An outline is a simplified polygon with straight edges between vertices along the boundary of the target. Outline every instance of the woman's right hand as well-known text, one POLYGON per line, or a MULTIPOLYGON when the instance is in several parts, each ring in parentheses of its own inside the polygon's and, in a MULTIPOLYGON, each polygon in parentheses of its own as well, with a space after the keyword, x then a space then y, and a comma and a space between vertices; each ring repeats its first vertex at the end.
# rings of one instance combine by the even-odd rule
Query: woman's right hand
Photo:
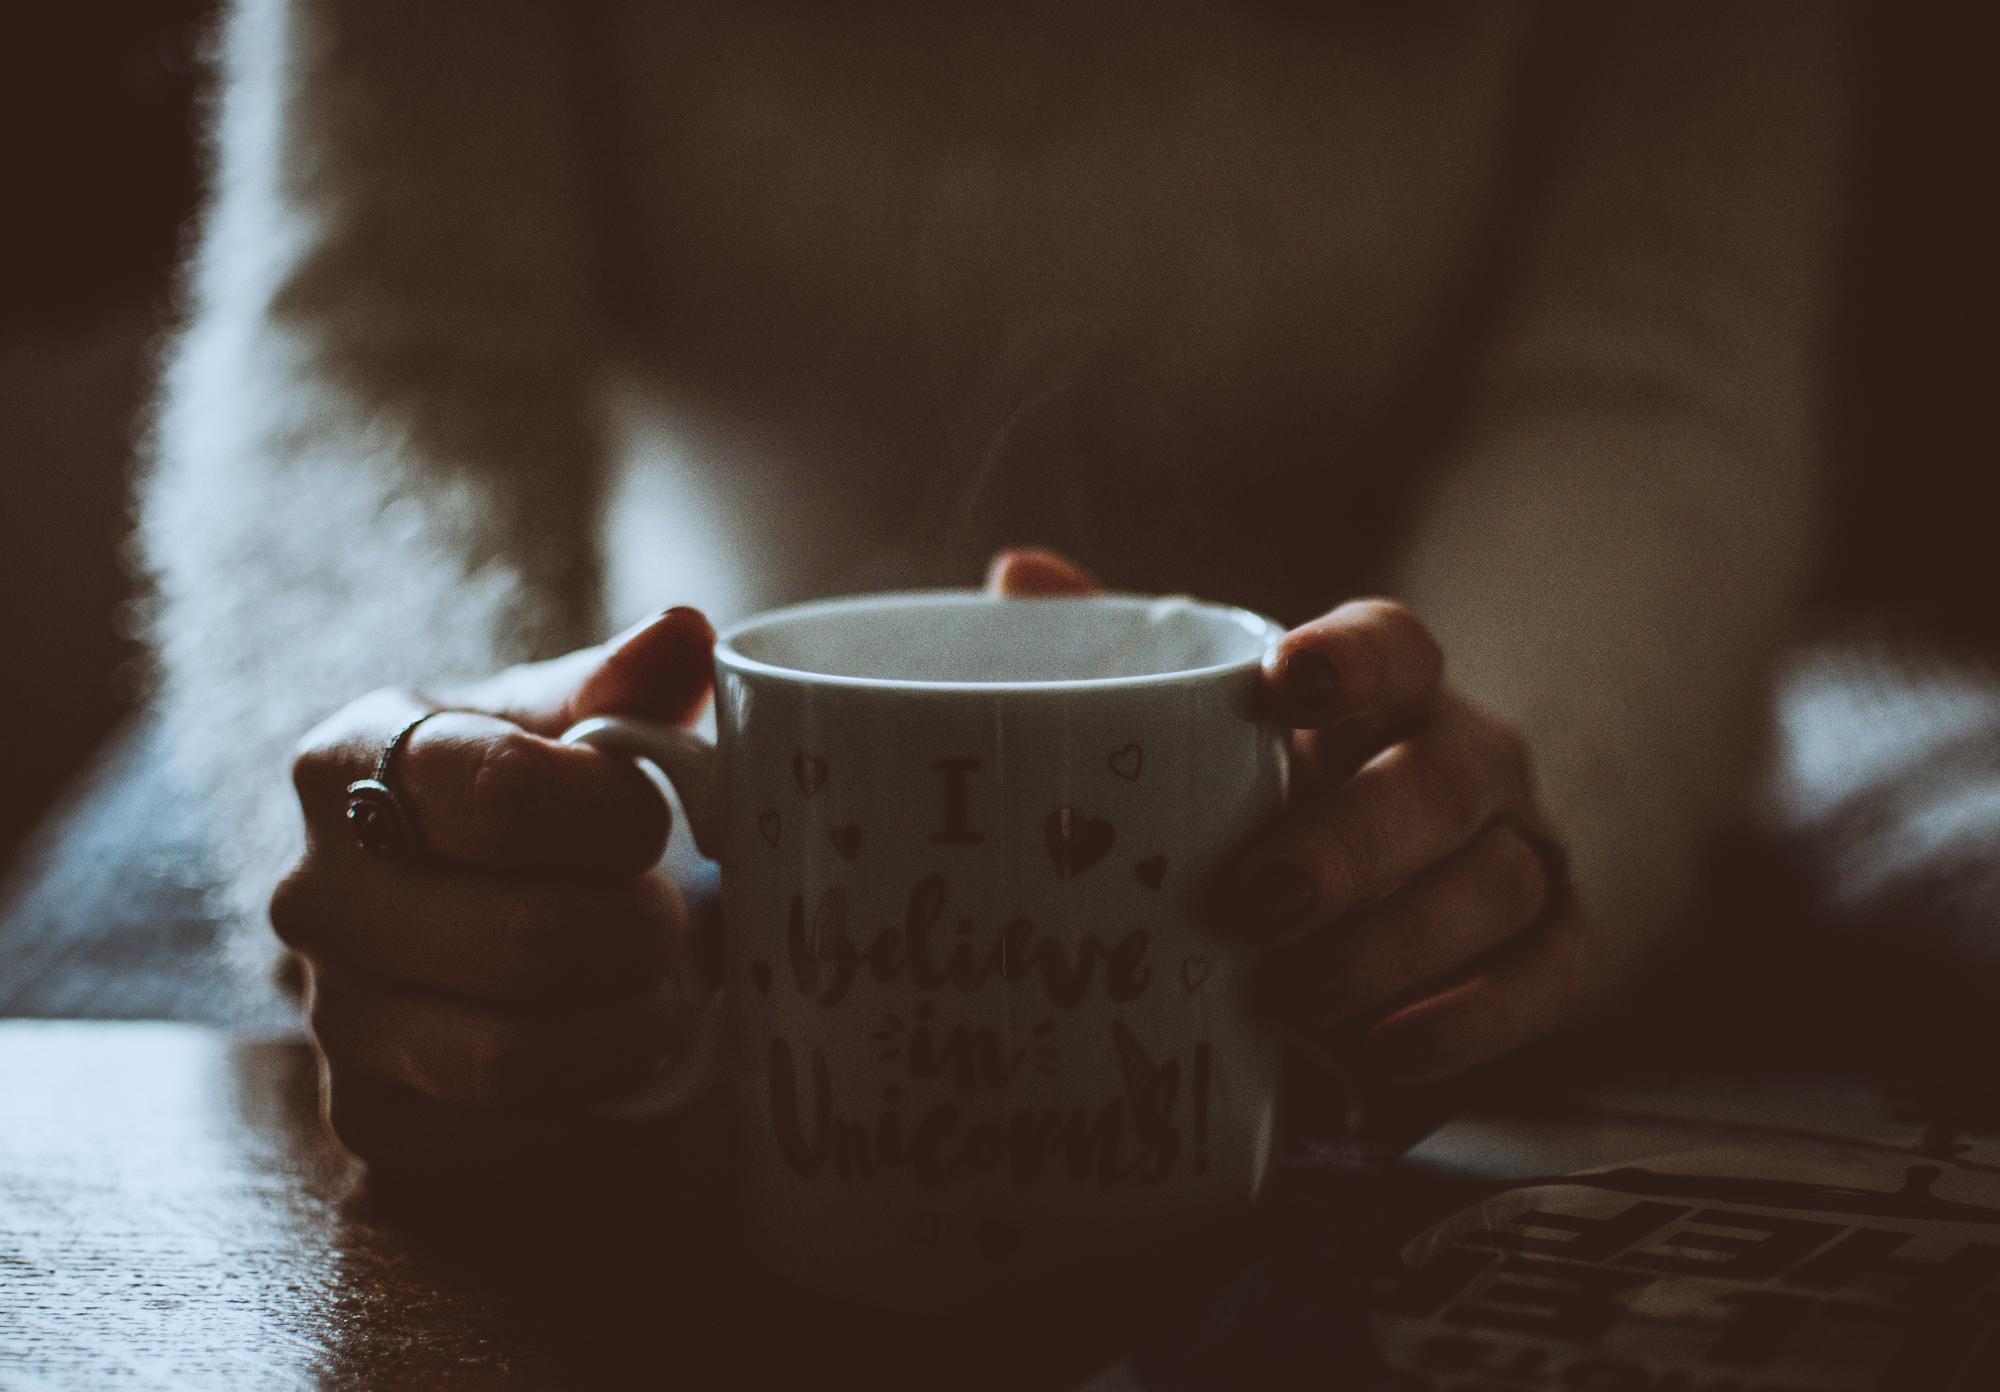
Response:
POLYGON ((388 689, 357 699, 305 737, 293 767, 308 846, 271 901, 274 928, 305 964, 312 1033, 320 1056, 322 1105, 328 1125, 347 1148, 379 1167, 434 1170, 500 1168, 534 1159, 589 1125, 590 1103, 632 1090, 653 1075, 683 1041, 695 1003, 677 999, 687 932, 681 896, 652 869, 665 846, 670 815, 656 791, 627 759, 553 738, 578 719, 612 712, 677 723, 694 720, 708 701, 713 630, 697 610, 676 608, 601 646, 515 669, 436 701, 388 689), (346 786, 371 776, 386 744, 414 717, 443 705, 451 709, 422 722, 399 752, 390 779, 422 842, 415 858, 392 859, 359 847, 345 818, 346 786))

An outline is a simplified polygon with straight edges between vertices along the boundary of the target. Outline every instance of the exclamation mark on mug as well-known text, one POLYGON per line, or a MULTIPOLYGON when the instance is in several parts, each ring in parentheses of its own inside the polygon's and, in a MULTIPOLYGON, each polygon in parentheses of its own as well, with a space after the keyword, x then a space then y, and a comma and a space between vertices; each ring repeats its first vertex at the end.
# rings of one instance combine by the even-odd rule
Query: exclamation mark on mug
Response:
POLYGON ((1193 1098, 1193 1122, 1196 1149, 1192 1164, 1196 1174, 1204 1173, 1208 1165, 1206 1150, 1211 1053, 1211 1046, 1207 1041, 1196 1044, 1194 1059, 1193 1098))

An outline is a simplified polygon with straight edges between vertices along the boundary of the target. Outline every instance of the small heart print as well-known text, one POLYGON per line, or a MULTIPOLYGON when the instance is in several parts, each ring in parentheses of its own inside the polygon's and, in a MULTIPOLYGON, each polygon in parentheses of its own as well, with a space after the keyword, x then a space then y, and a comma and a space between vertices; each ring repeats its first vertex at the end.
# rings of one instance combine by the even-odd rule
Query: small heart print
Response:
POLYGON ((1111 773, 1128 781, 1136 781, 1140 777, 1143 766, 1143 749, 1138 743, 1130 743, 1113 752, 1107 760, 1111 773))
POLYGON ((1134 865, 1135 877, 1149 890, 1157 890, 1164 878, 1168 867, 1167 857, 1163 855, 1157 855, 1140 860, 1134 865))
POLYGON ((782 824, 779 813, 774 810, 767 810, 760 813, 757 820, 758 831, 769 847, 775 848, 779 842, 782 824))
POLYGON ((1007 1220, 987 1217, 979 1222, 976 1229, 976 1242, 983 1256, 989 1260, 998 1260, 1012 1255, 1021 1246, 1022 1232, 1018 1225, 1007 1220))
POLYGON ((807 797, 813 796, 826 784, 830 776, 830 769, 826 759, 818 756, 809 756, 802 751, 795 753, 792 764, 795 779, 802 793, 807 797))
POLYGON ((1108 853, 1114 841, 1114 829, 1107 819, 1089 816, 1066 807, 1052 810, 1045 823, 1045 843, 1058 877, 1067 879, 1088 870, 1108 853))
POLYGON ((906 1224, 906 1233, 912 1241, 925 1248, 934 1248, 939 1234, 939 1221, 937 1213, 933 1211, 924 1211, 913 1214, 906 1224))
POLYGON ((850 861, 856 860, 861 850, 863 841, 863 831, 857 824, 850 823, 830 828, 828 834, 830 842, 842 856, 850 861))
POLYGON ((1185 988, 1190 994, 1200 989, 1210 975, 1213 963, 1209 957, 1197 954, 1186 957, 1181 966, 1181 974, 1185 988))
POLYGON ((755 961, 750 964, 749 974, 752 981, 758 990, 766 999, 770 998, 772 990, 772 971, 770 965, 763 961, 755 961))

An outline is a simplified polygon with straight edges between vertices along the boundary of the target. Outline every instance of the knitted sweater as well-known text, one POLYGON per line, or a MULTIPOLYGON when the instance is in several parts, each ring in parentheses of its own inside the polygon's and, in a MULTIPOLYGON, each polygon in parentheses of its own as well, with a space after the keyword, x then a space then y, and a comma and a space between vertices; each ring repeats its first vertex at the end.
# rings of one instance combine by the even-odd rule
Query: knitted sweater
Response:
POLYGON ((1364 590, 1402 596, 1434 626, 1460 687, 1525 730, 1587 899, 1650 943, 1685 903, 1701 838, 1740 809, 1772 653, 1789 629, 1813 561, 1822 489, 1815 430, 1842 127, 1837 9, 1806 3, 1475 4, 955 6, 352 0, 239 0, 225 22, 214 185, 140 500, 162 691, 179 758, 212 795, 231 905, 251 923, 300 836, 285 774, 290 746, 318 718, 375 685, 439 683, 583 643, 648 608, 695 601, 722 620, 785 597, 973 577, 987 547, 1026 540, 1065 546, 1121 587, 1196 590, 1300 619, 1364 590))

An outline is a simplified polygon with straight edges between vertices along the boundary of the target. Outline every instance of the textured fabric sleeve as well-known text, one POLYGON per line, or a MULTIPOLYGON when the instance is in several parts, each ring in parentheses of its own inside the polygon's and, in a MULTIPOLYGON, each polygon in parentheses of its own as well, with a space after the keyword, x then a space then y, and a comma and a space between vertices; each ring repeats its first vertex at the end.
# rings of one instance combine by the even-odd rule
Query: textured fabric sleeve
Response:
POLYGON ((1534 750, 1545 802, 1571 846, 1580 892, 1626 950, 1644 951, 1688 904, 1703 836, 1744 809, 1773 655, 1789 633, 1817 554, 1823 470, 1816 434, 1844 122, 1840 9, 1820 4, 1647 3, 1602 7, 1574 107, 1552 136, 1547 177, 1490 353, 1477 371, 1469 425, 1427 500, 1403 577, 1404 594, 1435 627, 1460 687, 1522 729, 1534 750))
POLYGON ((260 926, 269 890, 301 838, 288 780, 289 749, 320 717, 378 684, 420 685, 473 674, 581 642, 597 622, 595 523, 599 477, 589 275, 576 182, 569 40, 557 5, 511 0, 472 5, 376 0, 240 0, 222 31, 213 198, 190 273, 186 325, 168 352, 151 467, 140 483, 140 551, 154 590, 151 621, 162 705, 180 775, 205 795, 227 912, 260 926))

